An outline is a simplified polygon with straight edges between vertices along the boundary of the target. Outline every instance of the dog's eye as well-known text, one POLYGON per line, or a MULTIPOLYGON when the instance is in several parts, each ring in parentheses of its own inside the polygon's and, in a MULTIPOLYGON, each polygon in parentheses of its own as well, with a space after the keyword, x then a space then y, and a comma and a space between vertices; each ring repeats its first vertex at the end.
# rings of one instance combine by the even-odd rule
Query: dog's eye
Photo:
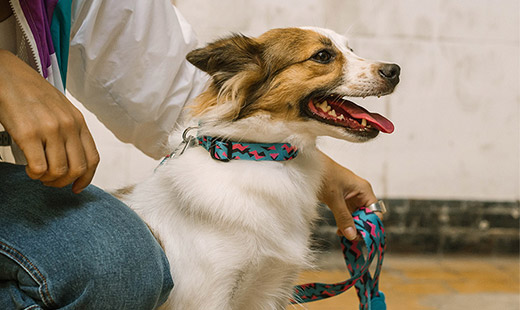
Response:
POLYGON ((311 57, 311 59, 319 63, 325 64, 329 63, 333 58, 333 55, 328 51, 324 50, 318 52, 311 57))

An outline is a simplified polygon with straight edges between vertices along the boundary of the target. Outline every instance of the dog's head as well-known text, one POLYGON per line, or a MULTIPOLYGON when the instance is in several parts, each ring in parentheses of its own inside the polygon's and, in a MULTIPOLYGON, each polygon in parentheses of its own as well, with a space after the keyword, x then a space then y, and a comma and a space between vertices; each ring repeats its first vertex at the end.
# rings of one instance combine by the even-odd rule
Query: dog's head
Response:
POLYGON ((381 115, 370 112, 343 97, 381 96, 392 93, 399 80, 400 69, 398 65, 366 60, 355 55, 348 45, 346 38, 330 30, 315 28, 287 28, 270 30, 256 39, 238 35, 222 39, 189 53, 187 57, 188 61, 211 76, 213 80, 207 91, 198 98, 192 110, 194 114, 204 120, 221 123, 238 122, 253 118, 275 121, 281 121, 294 130, 308 133, 315 136, 327 135, 355 142, 361 142, 376 137, 380 131, 390 134, 394 128, 392 123, 381 115))

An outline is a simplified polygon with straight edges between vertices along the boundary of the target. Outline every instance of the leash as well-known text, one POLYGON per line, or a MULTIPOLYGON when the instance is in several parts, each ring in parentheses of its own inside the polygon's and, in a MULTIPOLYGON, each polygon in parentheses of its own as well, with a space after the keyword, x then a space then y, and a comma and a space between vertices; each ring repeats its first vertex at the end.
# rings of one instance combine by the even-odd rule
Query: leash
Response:
POLYGON ((360 303, 359 310, 386 310, 385 296, 379 289, 379 278, 382 267, 384 252, 386 247, 384 226, 378 216, 371 210, 367 208, 360 208, 352 214, 357 229, 363 238, 363 241, 350 241, 344 237, 340 237, 344 258, 351 278, 345 281, 333 284, 316 283, 312 283, 295 286, 295 292, 291 303, 303 303, 320 300, 341 294, 353 286, 355 286, 360 303), (377 255, 377 264, 373 277, 370 275, 369 266, 377 255), (363 253, 365 249, 368 256, 366 260, 363 253))

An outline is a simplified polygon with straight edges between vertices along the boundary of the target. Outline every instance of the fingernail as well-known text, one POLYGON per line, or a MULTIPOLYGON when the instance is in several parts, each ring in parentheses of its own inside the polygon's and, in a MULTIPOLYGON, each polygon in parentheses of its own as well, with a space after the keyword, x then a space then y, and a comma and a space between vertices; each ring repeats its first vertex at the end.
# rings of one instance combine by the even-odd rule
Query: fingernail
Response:
POLYGON ((345 229, 344 232, 345 237, 349 240, 353 240, 355 239, 357 235, 356 231, 353 227, 349 227, 345 229))

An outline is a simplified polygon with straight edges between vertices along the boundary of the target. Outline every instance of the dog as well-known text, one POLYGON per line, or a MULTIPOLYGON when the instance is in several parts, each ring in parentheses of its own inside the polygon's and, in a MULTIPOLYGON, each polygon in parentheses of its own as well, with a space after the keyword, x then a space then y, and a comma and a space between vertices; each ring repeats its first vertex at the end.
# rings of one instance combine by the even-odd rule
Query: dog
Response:
MULTIPOLYGON (((323 155, 316 147, 317 136, 329 136, 353 142, 363 142, 375 138, 379 132, 390 133, 394 130, 393 124, 381 115, 369 112, 344 97, 382 96, 392 93, 399 80, 400 69, 398 65, 361 59, 349 48, 346 38, 330 30, 317 28, 287 28, 271 30, 256 38, 235 34, 192 51, 187 56, 188 61, 211 76, 210 84, 189 108, 198 142, 185 144, 181 155, 176 154, 158 167, 151 178, 138 185, 122 199, 143 218, 163 247, 171 265, 171 272, 175 285, 168 299, 161 309, 193 310, 232 309, 260 310, 285 309, 293 292, 293 285, 301 269, 310 266, 312 253, 309 247, 312 225, 317 217, 317 195, 322 185, 323 155), (247 153, 253 160, 235 160, 251 144, 264 148, 247 153), (266 160, 280 156, 288 160, 266 160)), ((181 128, 172 134, 172 146, 182 143, 181 128)))

